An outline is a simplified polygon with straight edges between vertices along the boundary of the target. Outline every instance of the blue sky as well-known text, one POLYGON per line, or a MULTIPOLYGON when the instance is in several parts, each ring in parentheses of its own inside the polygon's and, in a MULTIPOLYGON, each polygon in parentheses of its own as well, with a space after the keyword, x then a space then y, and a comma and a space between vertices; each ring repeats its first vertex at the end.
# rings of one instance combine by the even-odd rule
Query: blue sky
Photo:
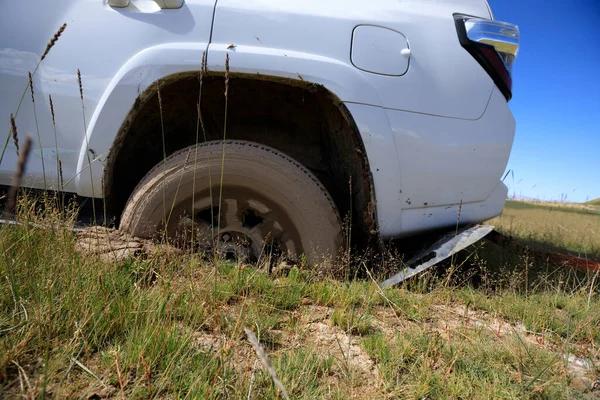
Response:
POLYGON ((517 122, 517 130, 513 149, 507 170, 514 170, 514 185, 511 174, 504 180, 510 189, 510 194, 534 197, 544 200, 559 200, 566 195, 568 201, 583 201, 600 197, 600 0, 488 0, 496 19, 519 25, 521 36, 519 55, 513 70, 513 98, 509 104, 517 122))

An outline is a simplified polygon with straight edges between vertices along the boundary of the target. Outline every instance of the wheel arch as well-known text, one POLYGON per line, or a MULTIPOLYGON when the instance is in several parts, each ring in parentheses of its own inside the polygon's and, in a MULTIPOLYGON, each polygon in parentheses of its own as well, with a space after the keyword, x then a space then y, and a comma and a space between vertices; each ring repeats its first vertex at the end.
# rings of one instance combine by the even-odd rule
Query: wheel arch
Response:
MULTIPOLYGON (((323 57, 276 50, 262 62, 262 68, 245 60, 236 53, 231 58, 232 93, 236 84, 242 82, 254 88, 265 87, 289 90, 296 97, 301 93, 317 100, 318 109, 331 116, 326 123, 341 138, 351 139, 342 146, 348 154, 352 183, 348 180, 344 183, 353 193, 345 200, 339 198, 344 195, 333 195, 337 203, 351 203, 351 207, 338 204, 338 209, 348 211, 354 208, 353 217, 356 242, 379 243, 373 179, 363 138, 352 116, 344 104, 345 99, 357 100, 359 95, 370 102, 379 103, 377 95, 356 70, 344 63, 323 57), (324 73, 319 76, 319 64, 323 69, 324 73)), ((110 84, 90 122, 88 133, 89 148, 101 156, 102 163, 93 164, 95 180, 118 216, 123 200, 113 202, 115 193, 121 189, 117 177, 130 173, 119 167, 131 151, 125 148, 135 134, 135 125, 150 107, 158 107, 157 96, 159 86, 168 97, 163 102, 169 102, 168 89, 182 82, 198 82, 199 67, 206 48, 202 43, 158 46, 141 52, 126 64, 110 84)), ((210 80, 214 91, 223 77, 223 71, 219 71, 218 61, 211 65, 211 59, 217 59, 217 53, 209 53, 207 60, 208 71, 204 73, 204 85, 210 80)), ((79 194, 91 196, 91 188, 88 181, 80 175, 77 184, 79 194)), ((79 171, 87 167, 86 149, 82 148, 79 160, 79 171)), ((203 91, 203 110, 207 96, 203 91)), ((296 156, 282 149, 287 155, 296 156)), ((334 178, 345 178, 342 174, 334 178)), ((330 183, 327 190, 333 190, 330 183)))

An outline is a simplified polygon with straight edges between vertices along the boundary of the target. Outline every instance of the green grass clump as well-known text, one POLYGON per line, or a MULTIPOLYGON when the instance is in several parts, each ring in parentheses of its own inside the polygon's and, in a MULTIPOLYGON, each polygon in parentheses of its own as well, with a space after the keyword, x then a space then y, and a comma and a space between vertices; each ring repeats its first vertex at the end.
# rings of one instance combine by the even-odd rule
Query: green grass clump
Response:
POLYGON ((361 312, 351 308, 336 308, 331 317, 332 324, 353 335, 365 335, 375 330, 371 322, 371 316, 367 313, 361 312))

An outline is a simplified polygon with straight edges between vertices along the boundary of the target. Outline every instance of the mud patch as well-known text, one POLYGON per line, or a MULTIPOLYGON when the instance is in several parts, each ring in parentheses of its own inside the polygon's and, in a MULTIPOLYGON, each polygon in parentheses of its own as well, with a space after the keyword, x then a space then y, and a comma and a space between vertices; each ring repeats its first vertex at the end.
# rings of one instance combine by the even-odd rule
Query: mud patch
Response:
POLYGON ((331 386, 337 386, 354 398, 376 398, 382 385, 378 367, 362 347, 361 338, 357 336, 351 336, 341 329, 332 325, 330 318, 333 310, 327 307, 317 306, 308 306, 303 311, 302 321, 304 325, 299 336, 301 343, 309 346, 320 354, 334 358, 337 372, 326 378, 327 384, 331 386), (352 388, 340 388, 342 380, 348 382, 348 376, 352 384, 352 388))
POLYGON ((183 254, 181 250, 168 245, 159 245, 152 241, 135 237, 116 229, 94 226, 83 230, 77 233, 75 237, 75 249, 77 253, 83 256, 95 255, 100 257, 104 262, 116 262, 120 263, 138 257, 161 255, 178 255, 183 254))
POLYGON ((380 382, 378 368, 361 346, 359 339, 348 335, 343 331, 337 328, 321 322, 318 322, 310 325, 308 329, 311 336, 310 342, 315 345, 316 348, 333 357, 346 369, 348 373, 353 374, 366 384, 370 386, 378 386, 380 382))

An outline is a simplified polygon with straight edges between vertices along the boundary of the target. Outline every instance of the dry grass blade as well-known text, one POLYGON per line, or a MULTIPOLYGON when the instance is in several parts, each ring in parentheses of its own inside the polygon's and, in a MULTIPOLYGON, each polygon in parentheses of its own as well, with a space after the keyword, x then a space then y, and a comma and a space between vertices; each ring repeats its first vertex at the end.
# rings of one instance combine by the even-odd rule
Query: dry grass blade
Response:
MULTIPOLYGON (((222 198, 223 190, 223 183, 225 163, 225 153, 228 113, 228 98, 230 75, 230 59, 229 54, 226 54, 225 65, 225 89, 224 93, 225 97, 224 124, 223 132, 222 149, 221 172, 220 178, 219 199, 219 207, 221 207, 222 198)), ((219 211, 217 219, 217 237, 221 236, 220 235, 221 221, 221 214, 219 211)))
POLYGON ((87 133, 87 126, 85 112, 85 108, 83 94, 83 90, 81 74, 80 70, 78 68, 77 72, 77 76, 80 95, 82 115, 83 127, 83 134, 85 142, 86 148, 86 154, 88 162, 88 167, 90 174, 90 185, 92 193, 92 202, 93 222, 96 226, 96 218, 97 214, 96 212, 95 197, 94 182, 92 166, 92 158, 89 156, 92 151, 89 146, 89 141, 87 133))
MULTIPOLYGON (((194 213, 196 176, 196 169, 198 157, 198 148, 200 141, 199 131, 201 127, 203 134, 204 142, 207 142, 206 132, 202 115, 202 97, 203 77, 206 61, 206 52, 202 52, 201 63, 198 78, 199 82, 197 106, 197 114, 198 118, 196 122, 196 131, 195 144, 194 163, 192 189, 192 213, 194 213)), ((211 237, 214 237, 214 223, 212 220, 213 212, 214 208, 213 203, 211 168, 210 162, 208 162, 209 182, 210 207, 211 213, 211 237)), ((190 243, 193 248, 194 242, 194 231, 192 228, 190 243)))
POLYGON ((72 359, 73 363, 78 366, 84 371, 90 375, 98 381, 102 386, 106 388, 107 386, 102 380, 87 367, 82 363, 76 359, 72 359))
POLYGON ((280 389, 285 399, 289 400, 289 396, 287 391, 281 382, 277 377, 276 372, 269 360, 264 350, 253 332, 247 328, 243 328, 247 336, 248 340, 252 345, 259 359, 268 372, 276 386, 280 389))
MULTIPOLYGON (((22 376, 27 386, 27 391, 30 391, 31 389, 31 385, 28 377, 25 371, 17 362, 13 361, 10 362, 15 365, 18 369, 19 373, 19 377, 21 377, 22 376)), ((22 381, 21 383, 21 387, 22 391, 24 391, 24 387, 22 381)))
POLYGON ((124 388, 122 376, 118 359, 118 353, 116 353, 115 356, 115 362, 117 374, 118 376, 119 384, 121 391, 121 396, 124 400, 125 399, 124 388))
POLYGON ((249 386, 247 399, 250 400, 251 400, 252 391, 255 380, 255 375, 257 367, 257 362, 255 361, 253 366, 252 367, 252 372, 249 386))
POLYGON ((41 60, 44 60, 52 48, 58 40, 66 28, 68 24, 64 23, 58 30, 51 39, 47 45, 45 50, 42 56, 41 55, 41 60))
POLYGON ((143 355, 142 353, 141 355, 141 359, 144 369, 147 387, 148 392, 151 393, 152 393, 151 386, 151 380, 150 375, 151 377, 150 371, 143 355))
POLYGON ((43 176, 44 184, 44 189, 47 190, 47 186, 45 166, 43 150, 37 115, 36 109, 34 89, 33 78, 32 73, 28 71, 29 85, 31 95, 33 110, 37 136, 40 153, 40 157, 42 165, 43 176))
MULTIPOLYGON (((202 128, 203 137, 205 143, 207 140, 206 131, 202 114, 202 99, 203 77, 206 66, 206 52, 202 52, 201 65, 198 78, 199 82, 197 110, 198 119, 196 123, 196 131, 195 150, 194 161, 192 199, 192 213, 194 212, 195 196, 196 170, 198 155, 198 146, 200 142, 199 132, 202 128)), ((213 200, 211 170, 210 162, 208 161, 210 206, 211 214, 211 237, 214 237, 214 230, 213 211, 214 209, 213 200)), ((194 232, 192 229, 191 240, 190 242, 193 246, 194 240, 194 232)))
POLYGON ((62 164, 60 160, 58 145, 57 131, 56 128, 55 112, 53 102, 51 95, 49 95, 49 102, 52 120, 53 130, 54 130, 55 148, 56 157, 57 169, 59 175, 58 190, 64 189, 64 184, 62 172, 62 164))
POLYGON ((11 113, 10 118, 11 132, 14 144, 16 148, 16 151, 18 157, 19 155, 19 146, 17 130, 15 119, 13 115, 11 113))
MULTIPOLYGON (((156 83, 157 97, 158 101, 161 126, 162 152, 163 150, 163 172, 166 176, 167 155, 164 124, 163 107, 160 85, 160 80, 157 80, 156 83)), ((166 202, 166 189, 165 178, 163 178, 163 208, 164 220, 167 221, 166 202)))
POLYGON ((14 177, 12 186, 9 192, 8 203, 6 211, 9 214, 13 212, 16 207, 17 199, 17 194, 21 184, 22 179, 25 173, 26 166, 31 148, 32 144, 32 138, 29 136, 27 136, 24 143, 23 150, 19 158, 16 172, 14 177))

